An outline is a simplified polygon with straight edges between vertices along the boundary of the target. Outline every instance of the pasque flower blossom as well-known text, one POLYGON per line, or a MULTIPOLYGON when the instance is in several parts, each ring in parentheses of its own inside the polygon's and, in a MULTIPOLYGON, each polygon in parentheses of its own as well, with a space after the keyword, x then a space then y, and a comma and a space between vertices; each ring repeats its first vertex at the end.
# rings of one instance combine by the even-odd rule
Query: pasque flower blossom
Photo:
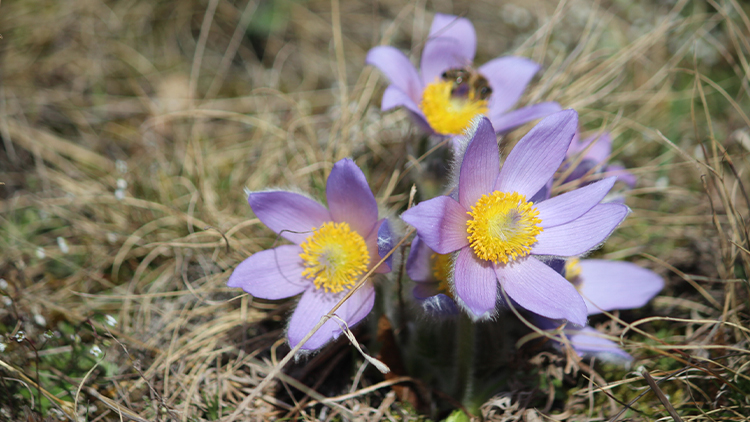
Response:
MULTIPOLYGON (((255 215, 269 228, 292 243, 256 253, 245 260, 234 270, 227 283, 229 287, 239 287, 255 297, 274 300, 303 294, 289 322, 287 334, 291 347, 295 346, 333 307, 391 248, 391 235, 389 225, 385 219, 378 220, 377 203, 361 170, 348 158, 335 163, 327 181, 326 194, 329 209, 314 200, 297 193, 282 191, 254 192, 249 195, 248 201, 255 215)), ((350 326, 362 320, 371 310, 375 295, 372 283, 368 280, 337 310, 336 315, 350 326)), ((341 333, 340 324, 330 319, 303 345, 303 349, 316 350, 341 333)), ((375 269, 379 274, 390 271, 389 262, 375 269)))
POLYGON ((460 135, 477 115, 487 115, 498 133, 507 132, 527 122, 544 117, 560 110, 559 103, 546 102, 510 111, 520 98, 526 87, 540 67, 537 63, 523 57, 507 56, 494 59, 475 69, 472 64, 476 50, 477 35, 469 19, 443 14, 436 14, 422 52, 421 71, 417 71, 406 56, 402 52, 391 46, 381 46, 370 49, 365 62, 376 67, 388 77, 391 83, 384 92, 381 106, 384 111, 399 106, 405 107, 421 127, 429 132, 444 135, 460 135))
MULTIPOLYGON (((664 280, 654 272, 629 262, 589 259, 579 260, 574 258, 567 261, 563 272, 565 276, 581 294, 586 304, 588 315, 593 315, 605 311, 637 308, 643 306, 664 287, 664 280)), ((616 343, 606 338, 592 327, 587 326, 581 329, 565 326, 564 333, 575 351, 581 356, 595 356, 606 359, 632 360, 631 356, 619 348, 616 343)), ((535 322, 541 329, 556 329, 565 323, 541 317, 536 317, 535 322)))
POLYGON ((501 170, 496 135, 489 120, 483 117, 475 125, 459 169, 458 182, 458 201, 445 195, 425 201, 402 213, 402 219, 416 228, 421 240, 438 254, 456 253, 453 275, 454 291, 457 301, 477 319, 492 316, 495 310, 499 284, 511 299, 524 308, 548 318, 568 320, 579 325, 585 325, 587 313, 586 305, 580 295, 570 283, 543 262, 546 256, 569 257, 584 254, 604 241, 630 211, 625 205, 599 203, 614 184, 615 178, 609 178, 538 203, 527 201, 547 183, 561 164, 577 126, 577 114, 571 109, 546 117, 526 135, 510 153, 501 170))

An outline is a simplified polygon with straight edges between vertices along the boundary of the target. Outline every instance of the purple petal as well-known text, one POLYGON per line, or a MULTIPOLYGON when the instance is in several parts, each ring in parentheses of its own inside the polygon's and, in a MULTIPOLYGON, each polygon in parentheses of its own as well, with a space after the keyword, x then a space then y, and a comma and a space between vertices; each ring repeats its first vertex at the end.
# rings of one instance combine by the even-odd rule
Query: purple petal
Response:
POLYGON ((418 235, 413 238, 406 264, 406 270, 407 274, 411 280, 418 282, 434 281, 432 266, 430 257, 434 252, 422 241, 418 235))
POLYGON ((488 81, 492 89, 493 94, 490 99, 489 106, 491 113, 503 113, 510 109, 520 98, 529 83, 541 66, 532 60, 522 57, 508 56, 494 59, 481 66, 478 70, 488 81))
POLYGON ((600 135, 595 135, 583 140, 581 149, 585 149, 590 143, 595 142, 591 147, 589 147, 585 154, 585 158, 593 160, 598 163, 605 162, 611 153, 611 148, 612 140, 609 133, 605 132, 600 135))
POLYGON ((610 190, 616 181, 616 177, 611 177, 555 197, 537 204, 536 207, 539 212, 538 218, 542 221, 541 225, 544 229, 567 223, 583 215, 600 202, 610 190))
POLYGON ((459 314, 459 310, 455 302, 451 298, 444 294, 438 294, 425 299, 420 302, 425 312, 433 317, 445 317, 459 314))
POLYGON ((426 120, 421 110, 417 112, 409 109, 408 113, 412 119, 415 124, 423 131, 429 135, 436 134, 432 128, 426 120))
POLYGON ((424 300, 430 297, 438 295, 440 292, 439 287, 439 283, 435 281, 436 282, 416 282, 413 291, 413 295, 416 299, 420 300, 424 300))
POLYGON ((609 165, 605 170, 605 174, 609 176, 617 176, 618 180, 628 185, 631 189, 635 187, 637 182, 636 176, 630 172, 626 170, 623 166, 615 165, 609 165))
POLYGON ((568 176, 563 183, 568 183, 572 181, 577 180, 582 178, 588 174, 595 174, 594 169, 597 168, 597 173, 601 171, 601 166, 593 160, 587 159, 582 159, 572 172, 568 176))
POLYGON ((327 180, 326 193, 329 208, 332 219, 336 222, 347 222, 352 229, 364 237, 368 235, 376 223, 378 215, 377 203, 364 175, 359 167, 350 159, 346 158, 339 161, 335 164, 327 180))
POLYGON ((631 309, 643 306, 665 286, 662 278, 652 271, 640 267, 632 263, 626 262, 588 259, 579 261, 581 271, 579 289, 587 305, 589 315, 600 313, 602 310, 607 311, 618 309, 631 309))
POLYGON ((499 134, 504 134, 509 132, 516 128, 534 120, 546 117, 558 112, 562 109, 558 103, 554 102, 544 102, 521 108, 510 112, 496 112, 490 108, 489 113, 489 117, 495 130, 499 134))
POLYGON ((269 228, 286 239, 298 244, 303 242, 312 232, 312 230, 331 220, 331 216, 326 208, 316 201, 296 193, 281 191, 272 191, 270 192, 257 192, 249 194, 248 201, 255 215, 269 228))
MULTIPOLYGON (((287 335, 292 348, 296 346, 319 321, 321 317, 327 314, 345 294, 345 292, 337 294, 326 293, 322 290, 313 288, 305 291, 290 320, 287 335)), ((347 323, 350 328, 365 317, 370 311, 374 303, 375 292, 371 283, 367 282, 334 313, 347 323)), ((331 318, 301 347, 305 350, 316 350, 341 334, 340 321, 331 318)))
MULTIPOLYGON (((371 49, 368 53, 366 59, 366 63, 377 67, 389 79, 393 86, 397 88, 402 92, 414 103, 418 103, 421 99, 423 86, 421 80, 417 71, 410 61, 402 52, 395 48, 390 46, 379 46, 371 49)), ((384 95, 383 105, 383 109, 387 109, 384 95)))
POLYGON ((470 218, 466 209, 454 200, 447 196, 441 196, 422 202, 403 213, 401 218, 416 229, 419 236, 434 251, 441 254, 450 253, 469 245, 466 221, 470 218))
POLYGON ((537 242, 530 253, 537 255, 572 256, 583 254, 594 248, 605 241, 618 225, 622 222, 629 212, 629 208, 625 205, 612 203, 605 203, 596 206, 579 218, 568 223, 544 229, 536 238, 537 242))
POLYGON ((273 300, 296 296, 312 284, 302 276, 303 265, 300 256, 302 249, 296 245, 284 245, 276 248, 258 252, 252 255, 237 266, 232 273, 227 283, 227 287, 238 287, 258 298, 273 300))
POLYGON ((535 126, 528 134, 524 136, 509 154, 501 170, 495 189, 504 192, 517 192, 529 198, 540 190, 552 177, 561 164, 577 126, 577 113, 573 110, 565 110, 547 117, 535 126))
MULTIPOLYGON (((591 357, 592 356, 608 361, 631 361, 634 359, 628 353, 624 351, 614 342, 605 338, 600 332, 588 326, 581 329, 568 333, 568 337, 574 350, 581 356, 591 357)), ((571 329, 566 328, 566 333, 571 329)))
MULTIPOLYGON (((367 236, 365 240, 368 250, 370 258, 370 262, 368 270, 377 264, 381 259, 390 249, 388 245, 389 240, 383 239, 382 245, 380 239, 381 229, 388 224, 385 219, 381 219, 367 236)), ((384 263, 375 270, 375 273, 386 273, 390 272, 391 268, 390 266, 391 258, 389 257, 384 263)), ((389 232, 388 228, 384 229, 389 232)), ((385 236, 385 232, 381 233, 385 236)))
POLYGON ((497 295, 497 279, 491 262, 482 260, 476 257, 471 248, 465 247, 459 253, 455 265, 454 279, 456 295, 465 308, 469 310, 473 319, 481 319, 490 315, 495 311, 497 295))
POLYGON ((397 107, 402 106, 421 117, 422 118, 423 114, 416 102, 400 89, 394 85, 390 85, 385 89, 381 103, 381 109, 384 111, 397 107))
POLYGON ((476 34, 473 26, 468 19, 450 15, 436 14, 431 26, 430 33, 423 50, 421 62, 422 81, 426 84, 434 82, 445 70, 465 67, 472 64, 476 49, 476 34))
MULTIPOLYGON (((393 248, 396 242, 391 231, 390 224, 387 219, 382 219, 379 225, 379 228, 377 232, 377 238, 378 256, 381 258, 385 257, 393 248)), ((392 268, 393 254, 392 254, 385 260, 384 264, 390 269, 392 268)))
POLYGON ((521 306, 526 309, 548 318, 563 319, 582 326, 586 324, 587 314, 586 305, 574 286, 558 273, 540 261, 532 257, 528 257, 505 265, 499 264, 495 266, 496 274, 507 294, 521 306))
POLYGON ((482 195, 491 192, 499 174, 499 151, 497 143, 497 138, 490 122, 487 118, 482 117, 479 122, 467 148, 460 168, 459 183, 459 203, 467 209, 473 206, 482 195))
POLYGON ((554 180, 550 179, 538 192, 531 197, 528 201, 534 203, 540 203, 550 198, 552 188, 554 180))

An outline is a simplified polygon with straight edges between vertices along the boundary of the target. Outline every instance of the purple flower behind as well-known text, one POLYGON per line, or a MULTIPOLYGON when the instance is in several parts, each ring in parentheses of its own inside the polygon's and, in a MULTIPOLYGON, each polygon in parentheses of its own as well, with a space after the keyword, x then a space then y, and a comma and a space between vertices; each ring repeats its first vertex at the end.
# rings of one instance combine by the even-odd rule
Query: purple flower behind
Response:
POLYGON ((449 281, 452 269, 451 255, 442 255, 436 253, 420 240, 419 236, 415 236, 412 242, 410 252, 406 264, 406 272, 409 277, 416 285, 413 290, 413 296, 421 305, 426 312, 433 316, 441 316, 456 315, 459 311, 453 299, 453 295, 450 290, 449 281))
MULTIPOLYGON (((255 253, 238 265, 228 280, 228 287, 239 287, 255 297, 274 300, 303 294, 289 322, 287 334, 291 347, 295 347, 300 341, 346 294, 362 276, 369 270, 390 250, 392 240, 386 219, 378 220, 377 204, 363 173, 351 159, 343 159, 335 164, 328 178, 326 192, 329 209, 317 202, 300 194, 283 191, 253 192, 249 196, 248 201, 254 213, 264 224, 282 237, 294 243, 255 253)), ((368 279, 335 313, 350 326, 362 320, 373 307, 375 292, 372 284, 368 279)), ((342 333, 339 323, 332 319, 326 322, 301 348, 308 350, 318 349, 342 333)), ((379 273, 390 272, 389 262, 375 270, 379 273)))
MULTIPOLYGON (((654 272, 627 262, 590 259, 580 261, 574 259, 567 262, 565 269, 566 277, 576 287, 583 297, 587 307, 588 314, 592 315, 605 311, 620 309, 631 309, 643 306, 664 287, 664 280, 654 272)), ((564 332, 574 350, 581 356, 595 356, 609 360, 632 360, 631 356, 620 348, 616 343, 606 338, 590 326, 580 329, 566 326, 564 332)), ((556 329, 564 325, 564 322, 537 316, 534 321, 541 329, 556 329)))
POLYGON ((566 183, 579 179, 590 173, 603 173, 608 176, 616 176, 620 181, 625 183, 632 189, 636 183, 636 179, 634 175, 626 170, 622 166, 614 165, 607 165, 607 161, 611 153, 612 141, 610 134, 606 132, 598 136, 596 135, 587 138, 581 142, 578 131, 574 137, 566 154, 567 160, 578 163, 575 168, 563 182, 566 183))
POLYGON ((540 67, 537 63, 525 58, 512 56, 496 58, 473 70, 472 64, 476 50, 476 33, 469 19, 436 13, 422 53, 420 74, 406 56, 392 46, 378 46, 369 51, 366 62, 376 67, 388 77, 391 83, 384 92, 381 106, 384 111, 399 106, 405 107, 420 126, 428 132, 443 135, 458 135, 468 128, 472 119, 479 115, 487 115, 498 133, 504 133, 533 120, 547 116, 562 109, 556 102, 545 102, 511 111, 540 67))
POLYGON ((499 153, 495 132, 487 117, 478 121, 460 166, 458 181, 458 201, 445 195, 421 203, 402 214, 402 219, 416 228, 421 240, 437 253, 446 254, 458 251, 454 268, 454 291, 458 302, 476 319, 491 317, 495 312, 499 284, 513 301, 526 309, 549 318, 566 319, 581 326, 586 324, 587 309, 584 301, 573 286, 543 262, 548 257, 569 257, 584 254, 604 241, 630 211, 624 204, 599 204, 614 183, 615 178, 610 178, 538 203, 526 202, 549 181, 562 162, 577 126, 577 114, 572 110, 566 110, 545 118, 521 139, 499 170, 499 153))

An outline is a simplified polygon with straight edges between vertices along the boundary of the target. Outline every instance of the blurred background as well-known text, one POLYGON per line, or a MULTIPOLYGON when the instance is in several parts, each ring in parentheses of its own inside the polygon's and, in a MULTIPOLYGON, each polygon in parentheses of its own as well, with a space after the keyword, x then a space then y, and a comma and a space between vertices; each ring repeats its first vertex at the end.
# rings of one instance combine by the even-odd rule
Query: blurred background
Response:
MULTIPOLYGON (((595 257, 629 260, 659 273, 668 287, 643 310, 622 312, 620 323, 600 315, 591 324, 614 337, 624 334, 624 348, 636 358, 632 369, 578 364, 544 346, 509 347, 513 366, 481 409, 486 420, 609 420, 625 409, 630 420, 657 420, 670 414, 666 405, 649 388, 637 368, 646 368, 658 379, 676 413, 687 420, 744 420, 749 404, 748 316, 750 145, 750 5, 738 0, 403 1, 231 0, 176 1, 28 0, 0 3, 0 371, 0 420, 236 420, 281 418, 319 420, 417 420, 446 418, 457 405, 435 391, 425 391, 408 364, 395 382, 370 369, 345 339, 289 367, 250 404, 242 401, 289 350, 283 339, 284 321, 295 303, 259 301, 225 285, 229 273, 242 259, 278 241, 251 213, 244 190, 289 187, 321 199, 327 175, 336 160, 352 156, 364 171, 384 213, 395 216, 406 207, 411 186, 418 185, 417 199, 438 193, 445 170, 422 156, 433 143, 416 129, 403 110, 380 112, 380 98, 387 81, 363 61, 369 48, 383 44, 397 46, 417 64, 434 12, 467 16, 477 29, 477 64, 508 53, 528 57, 544 65, 521 102, 556 101, 579 112, 584 135, 609 130, 615 140, 611 161, 627 166, 638 178, 637 188, 623 193, 633 213, 595 257), (410 386, 419 401, 391 385, 410 386)), ((374 343, 377 319, 372 315, 356 335, 374 343)), ((529 129, 527 125, 501 140, 505 151, 529 129)))

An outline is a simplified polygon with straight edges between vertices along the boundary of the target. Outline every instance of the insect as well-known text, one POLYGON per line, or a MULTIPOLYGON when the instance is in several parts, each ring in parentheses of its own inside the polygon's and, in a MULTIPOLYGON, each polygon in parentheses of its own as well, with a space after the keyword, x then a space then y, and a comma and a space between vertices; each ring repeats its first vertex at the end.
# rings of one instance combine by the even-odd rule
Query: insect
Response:
POLYGON ((467 96, 471 90, 477 98, 481 100, 486 100, 492 94, 492 90, 487 79, 480 74, 475 70, 469 67, 463 68, 455 68, 447 70, 441 74, 443 80, 453 82, 453 87, 450 93, 455 96, 467 96))

